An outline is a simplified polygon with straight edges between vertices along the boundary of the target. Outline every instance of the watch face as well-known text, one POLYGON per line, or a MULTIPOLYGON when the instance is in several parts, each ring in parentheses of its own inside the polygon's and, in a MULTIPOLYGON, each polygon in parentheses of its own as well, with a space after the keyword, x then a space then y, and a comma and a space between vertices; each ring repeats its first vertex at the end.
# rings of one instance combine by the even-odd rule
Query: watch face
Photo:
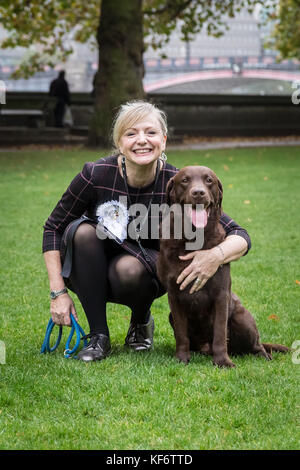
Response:
POLYGON ((56 296, 55 292, 50 292, 50 297, 51 299, 55 299, 56 297, 56 296))

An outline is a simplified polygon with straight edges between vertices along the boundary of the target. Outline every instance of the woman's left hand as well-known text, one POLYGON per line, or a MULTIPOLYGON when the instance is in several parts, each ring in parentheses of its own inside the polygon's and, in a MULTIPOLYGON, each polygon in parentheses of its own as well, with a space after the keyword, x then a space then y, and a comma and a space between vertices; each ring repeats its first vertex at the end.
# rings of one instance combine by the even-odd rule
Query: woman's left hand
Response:
POLYGON ((221 263, 220 256, 218 252, 213 249, 209 249, 211 250, 195 251, 183 256, 178 256, 182 260, 192 260, 190 264, 184 269, 177 279, 177 284, 180 284, 180 290, 184 289, 193 281, 195 281, 192 286, 189 292, 191 294, 201 289, 205 284, 215 273, 219 267, 221 263))

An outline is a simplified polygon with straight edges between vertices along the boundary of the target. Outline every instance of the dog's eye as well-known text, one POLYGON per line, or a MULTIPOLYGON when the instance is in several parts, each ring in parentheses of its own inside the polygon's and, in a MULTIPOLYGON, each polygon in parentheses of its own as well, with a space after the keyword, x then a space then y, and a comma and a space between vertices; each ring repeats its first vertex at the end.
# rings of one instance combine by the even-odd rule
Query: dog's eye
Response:
POLYGON ((188 182, 188 178, 186 177, 184 177, 181 181, 181 182, 186 183, 188 182))
POLYGON ((211 178, 208 176, 206 180, 208 182, 206 183, 210 183, 209 184, 213 182, 212 178, 211 178))

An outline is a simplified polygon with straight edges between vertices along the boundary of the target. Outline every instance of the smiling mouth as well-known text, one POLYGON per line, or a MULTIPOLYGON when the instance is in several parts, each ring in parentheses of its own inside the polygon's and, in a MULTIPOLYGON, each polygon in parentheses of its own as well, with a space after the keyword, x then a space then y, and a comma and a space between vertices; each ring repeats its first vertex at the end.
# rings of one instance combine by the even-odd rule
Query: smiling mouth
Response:
POLYGON ((153 149, 147 148, 143 149, 137 149, 133 150, 134 153, 140 155, 147 154, 153 151, 151 150, 153 149))

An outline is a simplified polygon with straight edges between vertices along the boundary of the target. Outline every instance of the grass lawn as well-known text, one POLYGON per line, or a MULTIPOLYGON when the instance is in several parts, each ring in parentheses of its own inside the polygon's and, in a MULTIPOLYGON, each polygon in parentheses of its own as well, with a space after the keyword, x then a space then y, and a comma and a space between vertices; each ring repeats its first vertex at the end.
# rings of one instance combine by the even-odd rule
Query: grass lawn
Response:
MULTIPOLYGON (((226 370, 213 367, 211 358, 194 354, 188 367, 179 363, 174 357, 175 342, 168 320, 169 309, 166 295, 154 302, 152 312, 156 321, 155 349, 146 355, 125 351, 123 345, 130 317, 129 308, 108 304, 108 316, 112 346, 112 356, 101 363, 86 364, 63 358, 63 344, 51 355, 39 355, 49 316, 48 281, 41 250, 42 226, 63 191, 85 162, 95 160, 105 153, 83 150, 29 150, 0 152, 1 238, 1 281, 0 338, 6 346, 6 364, 0 364, 0 449, 188 449, 299 449, 299 380, 300 364, 293 363, 291 355, 274 354, 274 360, 269 362, 253 356, 234 358, 236 369, 226 370)), ((284 343, 290 347, 295 340, 300 340, 300 289, 299 242, 300 220, 300 148, 272 148, 168 152, 169 162, 179 167, 201 164, 211 167, 221 179, 224 189, 223 209, 250 233, 254 247, 248 255, 232 265, 232 288, 255 316, 263 341, 284 343)), ((82 327, 88 332, 87 321, 78 301, 73 295, 82 327)))

